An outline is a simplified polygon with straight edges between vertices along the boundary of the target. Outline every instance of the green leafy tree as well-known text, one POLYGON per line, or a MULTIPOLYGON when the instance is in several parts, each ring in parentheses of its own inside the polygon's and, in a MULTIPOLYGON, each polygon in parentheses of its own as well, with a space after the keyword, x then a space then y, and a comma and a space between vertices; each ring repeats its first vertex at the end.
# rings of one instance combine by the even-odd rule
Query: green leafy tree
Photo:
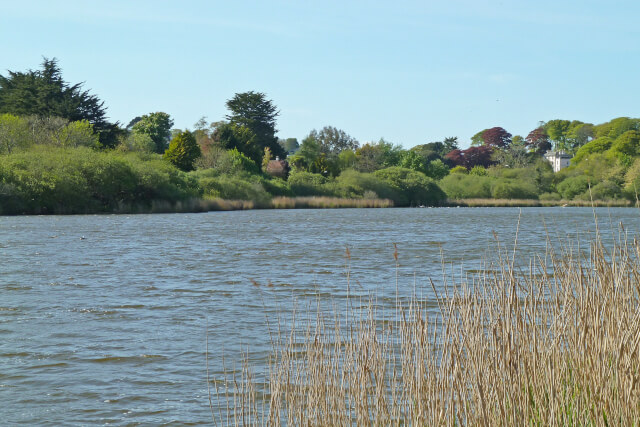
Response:
POLYGON ((25 148, 33 144, 33 139, 29 127, 29 123, 26 119, 10 114, 0 114, 0 154, 9 154, 18 149, 25 148))
POLYGON ((556 150, 567 150, 566 141, 567 135, 571 125, 571 121, 567 120, 554 119, 547 122, 543 125, 543 127, 550 139, 554 144, 556 150))
POLYGON ((79 121, 71 122, 62 129, 60 136, 60 145, 64 147, 72 147, 76 148, 82 146, 93 148, 100 148, 99 136, 93 132, 93 125, 86 120, 81 120, 79 121))
POLYGON ((306 169, 308 170, 321 155, 322 153, 320 143, 317 139, 313 138, 305 138, 302 143, 299 150, 296 154, 301 158, 306 169))
POLYGON ((572 164, 577 164, 588 157, 589 155, 597 153, 603 153, 612 147, 613 140, 608 137, 600 137, 593 140, 579 148, 576 154, 572 160, 572 164))
POLYGON ((403 151, 401 146, 392 144, 382 138, 376 143, 366 143, 356 151, 357 158, 356 169, 362 172, 372 172, 380 169, 398 165, 403 151))
POLYGON ((0 113, 8 113, 22 116, 59 117, 72 121, 87 120, 99 136, 100 143, 107 147, 114 147, 117 143, 117 137, 121 133, 117 123, 113 124, 108 121, 104 104, 96 95, 92 95, 88 90, 83 90, 81 83, 71 85, 64 81, 61 70, 56 59, 50 59, 44 58, 41 70, 30 70, 26 72, 19 72, 9 71, 7 76, 0 75, 0 113))
POLYGON ((583 123, 578 121, 574 121, 568 133, 567 138, 571 145, 572 152, 574 152, 581 147, 590 141, 594 138, 595 131, 593 125, 589 123, 583 123))
POLYGON ((449 174, 449 169, 445 163, 440 159, 433 160, 427 165, 425 174, 429 177, 435 180, 440 180, 449 174))
POLYGON ((141 133, 136 133, 132 132, 124 139, 118 147, 119 151, 129 151, 136 152, 151 153, 155 152, 156 146, 155 144, 149 135, 141 133))
POLYGON ((354 151, 350 150, 343 150, 338 156, 338 164, 341 171, 348 169, 353 168, 357 161, 357 157, 354 151))
POLYGON ((494 151, 491 157, 493 161, 505 167, 514 168, 521 168, 531 164, 532 158, 527 148, 523 139, 520 136, 518 139, 514 138, 514 140, 507 148, 495 150, 494 151))
POLYGON ((278 140, 276 136, 276 119, 279 113, 272 101, 267 99, 264 93, 250 91, 242 93, 236 93, 233 98, 227 101, 226 105, 230 112, 226 117, 229 122, 234 125, 245 127, 252 131, 256 138, 255 141, 259 148, 259 157, 265 147, 269 147, 275 156, 285 157, 286 153, 282 147, 278 144, 278 140))
POLYGON ((636 118, 620 117, 594 127, 595 137, 607 137, 614 140, 624 133, 630 130, 640 130, 640 119, 636 118))
POLYGON ((201 154, 201 150, 197 143, 193 134, 189 131, 183 131, 172 139, 167 150, 165 152, 163 157, 170 161, 170 162, 183 171, 188 171, 193 170, 195 161, 201 154))
POLYGON ((222 122, 217 124, 212 134, 212 140, 228 150, 236 149, 251 159, 257 164, 261 163, 264 148, 259 147, 257 137, 253 131, 247 127, 236 124, 226 122, 222 122))
POLYGON ((300 145, 297 139, 298 138, 288 138, 284 139, 279 139, 278 142, 284 150, 285 152, 290 153, 288 154, 294 153, 299 149, 300 145))
POLYGON ((331 126, 325 126, 320 131, 312 130, 305 139, 313 139, 318 142, 321 152, 328 156, 334 156, 345 150, 351 150, 355 151, 359 146, 358 140, 350 136, 344 131, 331 126))
POLYGON ((410 169, 424 173, 426 173, 427 167, 427 160, 417 152, 413 150, 408 150, 403 152, 400 158, 399 166, 405 168, 410 169))
POLYGON ((154 112, 140 117, 140 118, 131 128, 133 133, 139 133, 148 135, 151 138, 155 145, 155 152, 160 154, 165 152, 168 143, 171 137, 171 129, 174 123, 169 114, 162 112, 154 112))
POLYGON ((640 154, 640 131, 634 130, 630 130, 625 132, 617 138, 615 140, 606 154, 610 157, 615 157, 621 160, 624 160, 629 163, 633 163, 629 159, 636 157, 640 154))

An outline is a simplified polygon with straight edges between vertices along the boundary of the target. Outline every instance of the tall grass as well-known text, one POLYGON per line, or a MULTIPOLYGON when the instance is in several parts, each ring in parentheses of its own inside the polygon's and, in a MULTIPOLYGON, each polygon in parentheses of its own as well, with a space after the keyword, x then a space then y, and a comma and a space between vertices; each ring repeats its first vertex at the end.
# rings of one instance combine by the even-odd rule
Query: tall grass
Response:
POLYGON ((554 206, 569 207, 630 207, 635 204, 627 199, 604 200, 548 200, 526 199, 502 199, 480 198, 471 198, 467 199, 451 199, 446 202, 450 206, 473 207, 549 207, 554 206))
POLYGON ((340 309, 328 314, 319 307, 314 313, 295 313, 292 329, 276 328, 266 381, 256 380, 248 363, 224 380, 213 379, 221 405, 211 407, 214 418, 219 424, 280 425, 394 425, 639 425, 640 414, 640 244, 621 231, 612 245, 605 245, 599 235, 585 247, 578 242, 549 244, 547 251, 525 264, 526 268, 518 267, 517 253, 498 247, 493 261, 473 279, 445 283, 441 293, 432 285, 436 301, 418 298, 398 299, 390 310, 371 300, 361 311, 354 300, 345 314, 340 309), (294 320, 306 316, 312 320, 300 323, 294 320))
POLYGON ((271 202, 271 206, 276 209, 307 208, 380 208, 391 207, 394 205, 392 200, 375 198, 370 199, 364 198, 355 199, 349 198, 325 197, 274 197, 271 202))

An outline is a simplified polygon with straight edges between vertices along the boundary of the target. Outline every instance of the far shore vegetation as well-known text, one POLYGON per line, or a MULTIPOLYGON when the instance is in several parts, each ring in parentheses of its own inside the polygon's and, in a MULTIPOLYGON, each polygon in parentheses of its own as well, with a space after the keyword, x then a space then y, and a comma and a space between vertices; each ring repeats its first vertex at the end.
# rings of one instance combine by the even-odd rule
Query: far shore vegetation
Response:
POLYGON ((276 136, 277 106, 261 92, 238 93, 225 102, 229 113, 218 121, 197 120, 192 129, 173 129, 173 120, 166 112, 151 112, 134 118, 127 124, 108 122, 105 104, 79 84, 66 83, 56 59, 44 59, 41 69, 0 75, 0 215, 174 212, 266 208, 397 207, 444 206, 585 206, 634 206, 640 184, 640 118, 619 117, 602 124, 557 119, 541 122, 527 136, 513 135, 497 125, 474 134, 467 149, 453 136, 407 148, 383 139, 361 143, 333 125, 311 130, 301 141, 276 136), (542 155, 552 149, 572 156, 571 165, 555 173, 542 155))

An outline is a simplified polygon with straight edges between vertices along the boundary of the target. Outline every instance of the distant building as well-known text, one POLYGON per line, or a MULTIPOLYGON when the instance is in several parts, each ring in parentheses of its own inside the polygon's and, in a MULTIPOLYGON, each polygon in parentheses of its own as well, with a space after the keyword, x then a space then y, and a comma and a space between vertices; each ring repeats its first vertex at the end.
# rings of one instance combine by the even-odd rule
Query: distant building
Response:
POLYGON ((557 172, 564 168, 568 167, 572 158, 569 154, 567 154, 563 151, 548 151, 544 154, 544 158, 551 163, 554 172, 558 173, 557 172))
POLYGON ((270 160, 267 165, 266 172, 272 176, 279 177, 283 179, 287 179, 290 170, 288 162, 285 160, 281 160, 277 156, 275 160, 270 160))

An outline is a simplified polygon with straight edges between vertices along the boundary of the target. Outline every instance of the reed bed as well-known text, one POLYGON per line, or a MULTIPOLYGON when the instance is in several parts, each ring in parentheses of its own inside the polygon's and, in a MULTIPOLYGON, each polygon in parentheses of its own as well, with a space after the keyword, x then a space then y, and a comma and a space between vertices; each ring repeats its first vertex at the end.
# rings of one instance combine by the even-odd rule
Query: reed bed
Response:
POLYGON ((475 277, 445 282, 440 293, 431 282, 436 298, 396 298, 394 307, 386 307, 371 298, 363 310, 355 298, 328 313, 319 302, 315 312, 293 313, 287 332, 284 326, 274 327, 273 348, 265 380, 258 380, 248 362, 225 378, 210 379, 215 404, 211 405, 214 422, 221 425, 504 425, 640 425, 640 243, 621 230, 609 246, 598 236, 586 246, 576 242, 549 244, 546 252, 519 265, 516 251, 498 247, 493 260, 475 277))
POLYGON ((380 199, 376 198, 372 199, 357 199, 328 197, 274 197, 271 202, 272 208, 279 209, 329 208, 385 208, 393 206, 393 201, 389 199, 380 199))
POLYGON ((446 204, 450 206, 471 207, 551 207, 553 206, 566 207, 629 207, 634 206, 634 203, 628 200, 619 199, 613 200, 596 200, 592 201, 582 200, 548 200, 526 199, 489 199, 475 198, 473 199, 454 199, 448 200, 446 204))

